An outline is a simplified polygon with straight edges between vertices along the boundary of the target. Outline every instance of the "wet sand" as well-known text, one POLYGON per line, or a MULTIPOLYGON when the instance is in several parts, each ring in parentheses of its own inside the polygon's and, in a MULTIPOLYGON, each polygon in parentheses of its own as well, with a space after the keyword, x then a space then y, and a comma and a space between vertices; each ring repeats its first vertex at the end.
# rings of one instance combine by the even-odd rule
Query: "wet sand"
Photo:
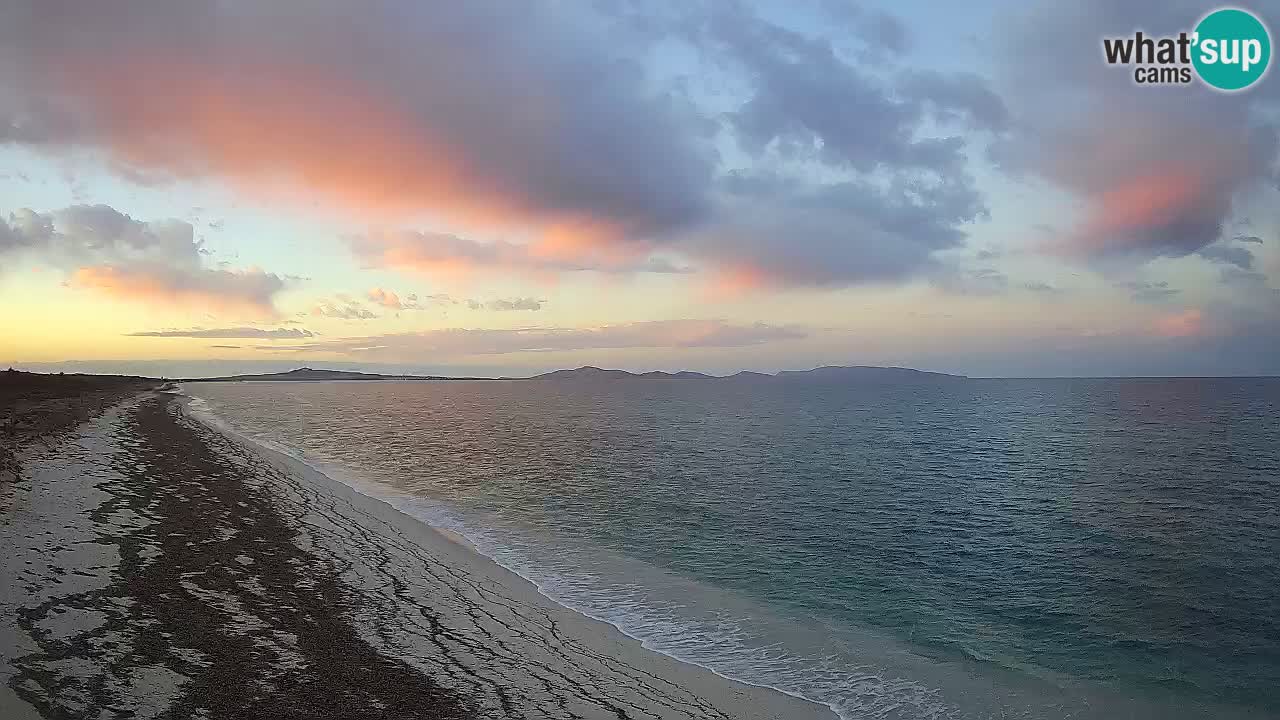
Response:
POLYGON ((0 717, 272 718, 834 718, 828 709, 774 691, 743 685, 645 649, 613 628, 562 608, 539 594, 531 584, 422 524, 276 453, 242 445, 187 416, 181 396, 146 391, 57 437, 29 444, 14 456, 22 468, 18 480, 0 483, 0 608, 0 717))

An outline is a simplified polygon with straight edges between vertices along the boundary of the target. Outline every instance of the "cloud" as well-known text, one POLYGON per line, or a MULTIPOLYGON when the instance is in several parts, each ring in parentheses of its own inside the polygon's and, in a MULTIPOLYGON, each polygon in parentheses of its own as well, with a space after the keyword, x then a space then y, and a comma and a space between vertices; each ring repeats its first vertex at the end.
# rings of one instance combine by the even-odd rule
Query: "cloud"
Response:
POLYGON ((211 349, 241 349, 242 346, 236 345, 230 345, 217 344, 208 346, 211 349))
POLYGON ((935 271, 935 252, 963 244, 968 224, 987 218, 987 207, 967 169, 966 151, 972 140, 1003 131, 1009 117, 1002 101, 979 76, 916 70, 876 75, 872 65, 847 56, 826 38, 785 27, 742 5, 718 3, 696 25, 693 37, 699 47, 713 48, 741 72, 748 91, 745 100, 725 116, 740 149, 752 158, 750 171, 730 171, 720 180, 720 213, 689 237, 687 252, 711 268, 721 287, 831 287, 900 282, 935 271))
POLYGON ((1222 283, 1253 291, 1261 290, 1273 300, 1280 300, 1280 290, 1270 288, 1269 279, 1265 274, 1253 271, 1234 265, 1229 265, 1222 268, 1220 274, 1220 279, 1222 283))
POLYGON ((202 241, 195 240, 193 227, 185 221, 171 219, 149 222, 137 220, 106 205, 77 205, 44 214, 24 207, 10 214, 7 221, 0 219, 0 255, 32 255, 68 273, 68 284, 120 299, 144 303, 167 303, 216 313, 250 317, 273 317, 276 313, 274 298, 286 285, 279 275, 254 268, 236 269, 210 264, 202 241))
POLYGON ((311 315, 338 319, 353 320, 361 320, 372 319, 379 317, 367 308, 359 301, 344 294, 338 294, 331 300, 327 299, 317 302, 310 311, 311 315))
POLYGON ((1024 283, 1023 288, 1034 293, 1048 295, 1058 295, 1068 292, 1063 288, 1039 281, 1024 283))
MULTIPOLYGON (((299 328, 285 328, 265 329, 245 326, 239 327, 206 329, 202 328, 146 331, 131 332, 125 335, 132 337, 196 338, 215 339, 250 338, 257 339, 302 339, 315 337, 313 332, 299 328)), ((236 346, 212 346, 216 347, 238 347, 236 346)))
POLYGON ((1150 282, 1146 281, 1126 281, 1115 286, 1130 291, 1135 301, 1146 303, 1158 303, 1166 301, 1181 293, 1181 289, 1171 288, 1167 281, 1150 282))
POLYGON ((1200 309, 1190 309, 1157 318, 1153 325, 1153 333, 1162 337, 1179 338, 1193 337, 1205 334, 1208 328, 1205 315, 1200 309))
POLYGON ((544 300, 531 297, 518 297, 507 299, 496 299, 484 304, 487 309, 495 311, 536 311, 540 310, 546 301, 544 300))
POLYGON ((1130 70, 1108 66, 1100 57, 1101 37, 1129 33, 1140 27, 1150 35, 1174 34, 1190 28, 1205 10, 1202 3, 1180 0, 1144 0, 1121 3, 1090 0, 1080 3, 1046 3, 1017 15, 999 36, 1007 38, 1004 81, 1015 119, 1013 132, 995 144, 992 153, 1004 169, 1016 175, 1035 175, 1083 202, 1084 217, 1049 246, 1055 252, 1088 260, 1111 259, 1139 263, 1158 257, 1181 257, 1198 251, 1220 240, 1239 196, 1252 191, 1274 192, 1278 182, 1276 162, 1280 141, 1275 117, 1265 109, 1276 100, 1275 83, 1234 95, 1217 94, 1198 83, 1187 86, 1136 87, 1130 70))
POLYGON ((1233 265, 1245 270, 1253 269, 1255 256, 1249 249, 1217 243, 1200 248, 1196 253, 1209 261, 1233 265))
POLYGON ((8 3, 0 14, 0 63, 6 70, 7 87, 0 86, 0 139, 40 148, 101 147, 121 168, 181 178, 216 176, 258 193, 293 186, 362 215, 409 219, 428 209, 470 227, 522 228, 532 224, 557 232, 587 231, 608 236, 657 236, 704 216, 712 160, 673 97, 650 86, 645 69, 599 35, 600 20, 550 4, 513 5, 496 0, 455 3, 382 2, 356 13, 340 3, 223 3, 193 5, 155 0, 114 7, 37 2, 8 3))
POLYGON ((808 333, 802 328, 761 323, 738 325, 721 320, 695 320, 691 319, 636 322, 587 328, 451 329, 327 340, 291 346, 291 350, 410 358, 610 349, 643 348, 745 347, 806 337, 808 333))
POLYGON ((902 96, 920 104, 935 120, 975 130, 998 133, 1009 129, 1011 122, 1010 113, 1002 97, 992 89, 986 79, 972 73, 943 73, 916 70, 904 74, 898 91, 902 96))
POLYGON ((702 231, 690 241, 689 253, 715 267, 728 287, 845 287, 854 285, 899 282, 938 271, 935 252, 960 246, 967 236, 960 226, 986 216, 987 211, 982 199, 963 172, 934 178, 899 178, 886 187, 864 180, 795 186, 788 178, 774 174, 734 173, 725 179, 724 190, 733 211, 725 213, 727 219, 702 231))
POLYGON ((1249 235, 1236 235, 1233 239, 1237 242, 1256 244, 1262 244, 1264 243, 1263 239, 1257 236, 1249 235))
POLYGON ((739 5, 717 4, 702 27, 701 40, 742 66, 753 88, 750 98, 729 117, 743 147, 756 150, 770 145, 790 155, 816 159, 828 164, 865 172, 883 168, 935 171, 962 167, 964 142, 960 137, 935 137, 915 132, 926 119, 974 121, 985 129, 1003 115, 1002 103, 976 75, 950 76, 921 71, 906 75, 897 94, 886 88, 884 81, 842 57, 828 40, 795 31, 771 22, 739 5))
POLYGON ((374 232, 346 238, 358 261, 372 268, 389 268, 421 274, 436 279, 457 280, 481 273, 503 272, 539 276, 549 279, 562 272, 591 271, 609 273, 680 273, 689 271, 660 259, 646 257, 647 249, 639 245, 579 246, 571 252, 545 244, 514 243, 505 241, 480 242, 445 233, 403 231, 399 232, 374 232))
POLYGON ((1008 276, 993 268, 967 269, 945 266, 934 273, 930 280, 933 285, 946 292, 959 295, 980 296, 989 296, 1002 294, 1007 291, 1009 283, 1008 276))
POLYGON ((964 243, 968 225, 986 218, 987 208, 967 164, 974 146, 1010 131, 1012 117, 1002 98, 978 75, 878 65, 866 59, 899 54, 911 44, 904 23, 882 11, 830 0, 817 11, 853 32, 837 46, 813 28, 795 27, 746 3, 696 2, 637 8, 628 2, 512 4, 495 0, 455 3, 383 2, 357 13, 334 3, 190 4, 147 1, 116 7, 21 2, 0 11, 0 138, 52 154, 85 147, 108 156, 119 174, 149 182, 170 178, 218 178, 259 200, 289 193, 349 212, 373 228, 406 228, 428 216, 449 232, 371 232, 350 244, 365 265, 450 277, 486 271, 545 278, 567 272, 680 273, 701 269, 714 283, 826 288, 899 281, 931 271, 934 252, 964 243), (780 180, 745 197, 725 182, 737 166, 769 169, 780 180), (686 57, 690 67, 672 67, 671 57, 686 57), (692 87, 688 75, 706 78, 705 87, 692 87))
POLYGON ((367 298, 372 302, 383 307, 396 310, 407 309, 416 309, 416 295, 411 296, 402 301, 397 293, 381 288, 372 288, 366 294, 367 298))

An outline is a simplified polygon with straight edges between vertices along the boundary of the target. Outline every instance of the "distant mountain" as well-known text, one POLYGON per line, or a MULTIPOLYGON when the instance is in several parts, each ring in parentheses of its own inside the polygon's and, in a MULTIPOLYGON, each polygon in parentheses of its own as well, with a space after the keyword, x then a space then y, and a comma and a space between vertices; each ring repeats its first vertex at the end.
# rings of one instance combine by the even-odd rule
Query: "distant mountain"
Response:
POLYGON ((742 371, 730 376, 714 376, 698 372, 684 371, 673 373, 658 371, 636 373, 620 370, 586 366, 578 368, 553 371, 529 379, 536 380, 583 381, 646 380, 650 379, 671 380, 746 380, 763 381, 786 380, 805 380, 829 382, 875 381, 883 382, 964 380, 964 376, 916 370, 908 368, 864 366, 826 366, 804 371, 781 371, 774 375, 750 371, 742 371))
POLYGON ((520 379, 550 381, 690 380, 755 381, 804 380, 830 382, 926 382, 967 379, 962 376, 897 367, 851 366, 826 366, 804 371, 781 371, 774 375, 751 371, 742 371, 730 376, 717 376, 691 371, 668 372, 658 371, 635 373, 623 370, 584 366, 579 368, 558 370, 528 378, 496 378, 412 375, 390 375, 352 371, 300 368, 286 372, 186 379, 178 382, 282 382, 424 380, 505 380, 520 379))
POLYGON ((676 380, 719 379, 714 376, 703 373, 691 371, 682 371, 673 373, 662 371, 651 371, 643 373, 634 373, 622 370, 610 369, 603 369, 591 366, 585 366, 577 368, 553 371, 528 379, 535 380, 571 380, 576 381, 629 380, 676 380))
POLYGON ((683 370, 677 373, 665 373, 660 370, 651 370, 647 373, 629 373, 624 370, 606 370, 589 365, 585 365, 571 370, 554 370, 528 379, 535 380, 704 380, 717 379, 715 375, 709 375, 705 373, 696 373, 691 370, 683 370))
POLYGON ((396 380, 437 380, 460 379, 482 379, 480 378, 458 378, 435 376, 389 375, 336 370, 314 369, 304 367, 285 372, 188 379, 181 382, 249 382, 290 381, 303 382, 307 381, 396 380))
POLYGON ((662 371, 652 371, 640 374, 637 377, 648 379, 712 379, 715 377, 707 374, 693 371, 681 371, 674 373, 670 373, 662 371))
POLYGON ((591 380, 589 381, 632 379, 639 378, 640 376, 626 371, 613 369, 603 369, 591 366, 584 366, 578 368, 557 370, 532 377, 531 380, 591 380))
POLYGON ((795 371, 779 371, 775 377, 786 380, 851 381, 931 381, 964 380, 964 376, 897 367, 861 366, 824 366, 809 370, 795 371))

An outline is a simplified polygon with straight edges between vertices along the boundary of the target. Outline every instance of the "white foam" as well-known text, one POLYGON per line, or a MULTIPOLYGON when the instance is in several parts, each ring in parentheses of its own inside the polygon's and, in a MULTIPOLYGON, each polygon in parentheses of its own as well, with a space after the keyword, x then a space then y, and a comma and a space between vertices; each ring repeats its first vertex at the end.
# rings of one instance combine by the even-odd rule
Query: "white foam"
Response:
POLYGON ((820 628, 775 616, 767 609, 746 599, 601 550, 538 536, 495 515, 469 516, 457 507, 433 499, 401 492, 340 466, 322 462, 276 440, 246 433, 217 415, 207 402, 183 389, 195 417, 218 432, 286 456, 362 494, 381 501, 465 545, 532 583, 544 597, 585 616, 611 625, 649 649, 708 670, 726 678, 827 705, 842 718, 1040 717, 1039 712, 1019 712, 1007 704, 1015 692, 994 693, 961 709, 950 700, 994 685, 917 655, 885 638, 858 630, 820 628))

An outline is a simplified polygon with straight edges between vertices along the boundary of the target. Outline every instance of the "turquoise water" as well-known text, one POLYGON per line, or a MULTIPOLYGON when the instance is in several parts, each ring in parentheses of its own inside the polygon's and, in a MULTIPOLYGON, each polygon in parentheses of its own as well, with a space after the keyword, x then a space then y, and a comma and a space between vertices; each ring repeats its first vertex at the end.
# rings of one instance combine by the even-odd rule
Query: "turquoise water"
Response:
POLYGON ((482 551, 524 575, 566 605, 613 623, 657 649, 729 675, 829 703, 846 717, 1280 717, 1280 380, 999 380, 879 386, 786 382, 642 381, 592 385, 520 382, 188 384, 218 418, 245 434, 280 446, 433 524, 463 532, 482 551))

